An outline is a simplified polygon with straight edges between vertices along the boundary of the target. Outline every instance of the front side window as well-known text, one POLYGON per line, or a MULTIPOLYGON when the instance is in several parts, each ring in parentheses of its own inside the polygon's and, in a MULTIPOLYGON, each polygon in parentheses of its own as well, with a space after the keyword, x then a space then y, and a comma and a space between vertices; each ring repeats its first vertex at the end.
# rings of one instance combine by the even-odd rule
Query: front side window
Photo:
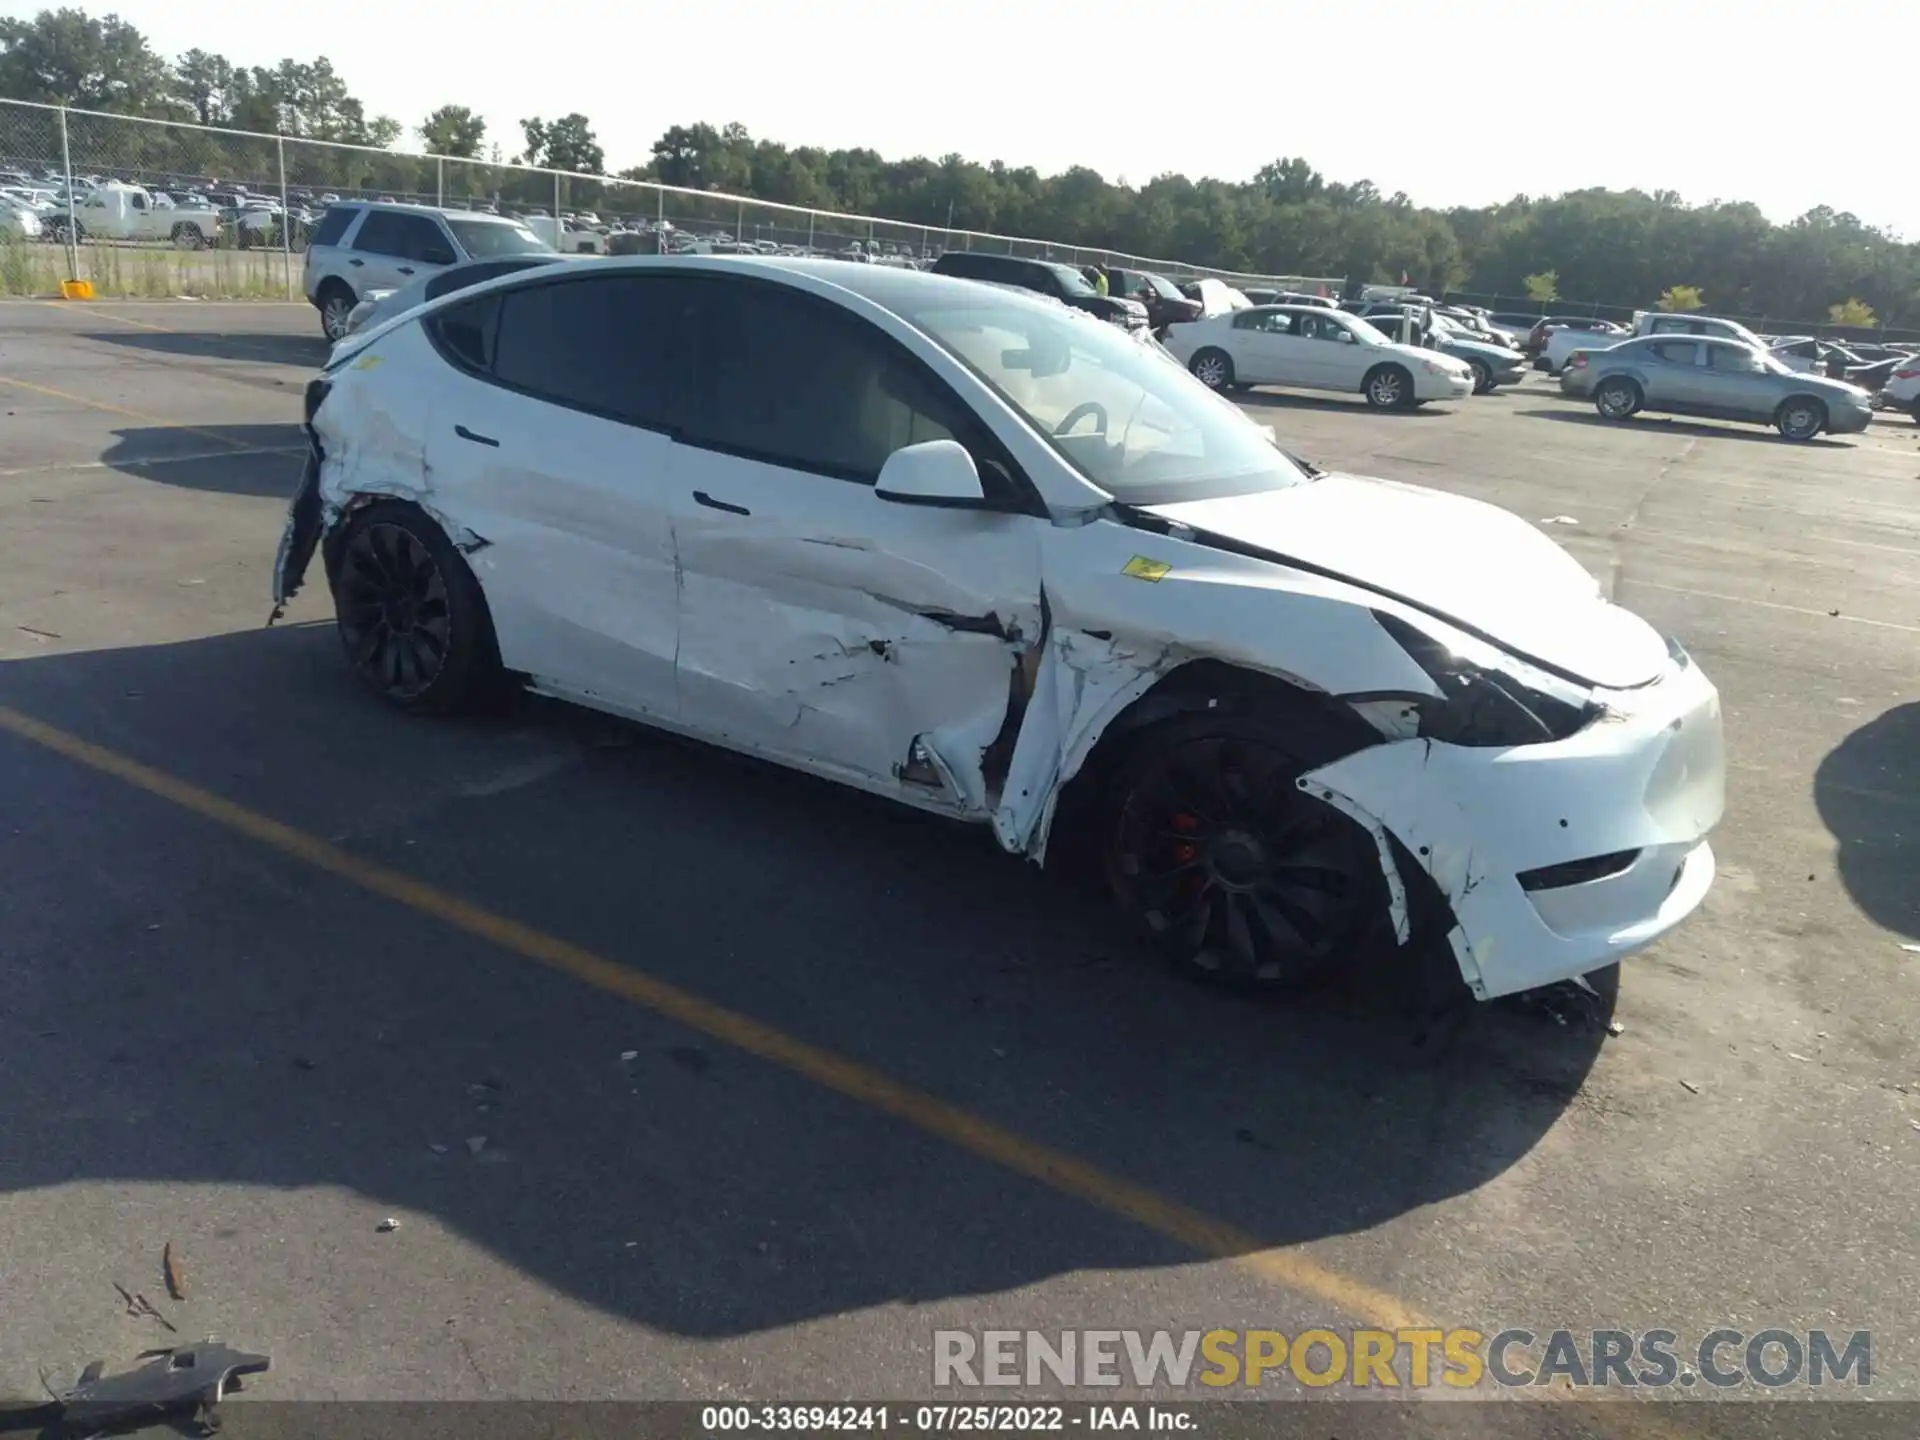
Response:
POLYGON ((782 287, 711 281, 697 285, 688 324, 694 347, 694 392, 680 439, 753 459, 871 485, 890 455, 904 446, 939 439, 977 440, 976 424, 944 387, 871 326, 828 302, 782 287))
POLYGON ((1276 448, 1270 433, 1173 364, 1110 324, 1004 291, 983 289, 975 296, 945 294, 889 301, 892 309, 969 369, 998 394, 1083 477, 1125 504, 1150 505, 1276 490, 1307 481, 1307 476, 1276 448))
MULTIPOLYGON (((532 396, 627 423, 654 428, 672 428, 676 415, 674 376, 668 360, 686 290, 685 282, 674 277, 616 274, 530 284, 498 293, 502 303, 490 361, 493 379, 532 396)), ((495 296, 475 297, 482 304, 495 296)))
POLYGON ((445 222, 464 253, 471 259, 489 259, 511 255, 548 253, 554 249, 527 228, 517 223, 481 221, 450 217, 445 222))
POLYGON ((1691 341, 1668 341, 1650 347, 1653 355, 1663 362, 1672 365, 1690 366, 1697 363, 1699 348, 1698 343, 1691 341))

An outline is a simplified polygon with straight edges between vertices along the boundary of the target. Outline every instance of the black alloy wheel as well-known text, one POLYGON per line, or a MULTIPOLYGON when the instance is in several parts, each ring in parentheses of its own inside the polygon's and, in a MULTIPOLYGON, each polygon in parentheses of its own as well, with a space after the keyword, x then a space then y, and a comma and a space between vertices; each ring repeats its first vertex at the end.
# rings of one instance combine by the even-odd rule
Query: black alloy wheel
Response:
POLYGON ((1266 990, 1294 990, 1324 976, 1357 940, 1382 887, 1379 857, 1371 837, 1350 818, 1299 787, 1303 767, 1278 729, 1255 722, 1169 737, 1168 743, 1151 743, 1129 763, 1120 779, 1107 856, 1110 881, 1119 897, 1173 962, 1213 980, 1266 990))

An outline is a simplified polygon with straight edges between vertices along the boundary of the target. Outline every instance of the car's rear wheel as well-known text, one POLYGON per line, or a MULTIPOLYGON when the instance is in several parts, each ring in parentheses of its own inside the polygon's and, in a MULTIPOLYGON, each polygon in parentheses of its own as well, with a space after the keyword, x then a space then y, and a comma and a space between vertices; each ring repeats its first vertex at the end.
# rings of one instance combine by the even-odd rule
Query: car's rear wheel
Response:
POLYGON ((1343 958, 1352 956, 1384 910, 1384 882, 1373 838, 1347 816, 1299 786, 1308 767, 1280 721, 1214 713, 1173 721, 1143 736, 1120 767, 1105 800, 1104 859, 1109 885, 1119 903, 1176 967, 1209 981, 1270 992, 1294 991, 1326 977, 1343 958))
POLYGON ((1611 420, 1623 420, 1629 418, 1641 408, 1643 397, 1639 386, 1633 380, 1615 377, 1602 382, 1594 394, 1595 409, 1602 417, 1611 420))
POLYGON ((351 315, 357 301, 352 291, 343 281, 329 280, 322 285, 317 296, 323 333, 329 342, 337 342, 347 334, 351 315))
POLYGON ((205 248, 206 239, 203 233, 194 224, 183 222, 174 226, 171 232, 171 238, 176 247, 183 250, 193 251, 205 248))
POLYGON ((1234 369, 1231 357, 1218 348, 1207 347, 1193 355, 1189 368, 1192 374, 1210 389, 1218 391, 1230 388, 1234 383, 1234 369))
POLYGON ((1364 379, 1362 389, 1369 404, 1378 409, 1410 408, 1415 402, 1412 377, 1404 367, 1392 364, 1376 366, 1364 379))
POLYGON ((1784 438, 1794 441, 1805 441, 1814 438, 1826 425, 1828 416, 1825 406, 1819 401, 1810 397, 1794 396, 1783 402, 1775 414, 1775 426, 1784 438))
POLYGON ((403 502, 379 502, 353 515, 333 546, 330 567, 338 630, 350 664, 368 686, 397 709, 441 714, 473 706, 495 690, 500 673, 497 648, 484 594, 461 554, 422 510, 403 502))
POLYGON ((1483 361, 1476 359, 1468 362, 1473 378, 1473 394, 1483 395, 1492 391, 1494 387, 1494 380, 1490 367, 1483 361))

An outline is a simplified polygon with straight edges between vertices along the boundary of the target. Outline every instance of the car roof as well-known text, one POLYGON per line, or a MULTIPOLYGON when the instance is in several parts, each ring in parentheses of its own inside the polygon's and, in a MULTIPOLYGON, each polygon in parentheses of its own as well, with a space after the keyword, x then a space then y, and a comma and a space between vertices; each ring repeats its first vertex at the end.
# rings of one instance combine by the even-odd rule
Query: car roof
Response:
POLYGON ((499 223, 517 225, 524 223, 512 218, 476 211, 403 202, 343 199, 327 203, 329 208, 355 207, 386 212, 471 219, 481 223, 499 223))

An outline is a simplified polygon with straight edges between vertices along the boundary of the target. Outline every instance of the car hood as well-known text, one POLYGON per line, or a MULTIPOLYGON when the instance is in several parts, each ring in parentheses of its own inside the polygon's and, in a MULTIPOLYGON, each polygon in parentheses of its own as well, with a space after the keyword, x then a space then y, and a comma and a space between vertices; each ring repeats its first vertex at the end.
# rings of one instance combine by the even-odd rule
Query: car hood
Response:
POLYGON ((1492 505, 1424 487, 1347 474, 1324 474, 1302 484, 1271 492, 1147 507, 1150 513, 1280 563, 1346 580, 1413 606, 1547 669, 1594 686, 1629 689, 1655 679, 1670 661, 1666 641, 1644 621, 1604 598, 1592 576, 1560 546, 1521 517, 1492 505))
POLYGON ((1460 358, 1479 358, 1497 367, 1516 367, 1524 363, 1523 357, 1517 352, 1490 342, 1467 340, 1448 335, 1441 339, 1441 347, 1444 353, 1460 358))

